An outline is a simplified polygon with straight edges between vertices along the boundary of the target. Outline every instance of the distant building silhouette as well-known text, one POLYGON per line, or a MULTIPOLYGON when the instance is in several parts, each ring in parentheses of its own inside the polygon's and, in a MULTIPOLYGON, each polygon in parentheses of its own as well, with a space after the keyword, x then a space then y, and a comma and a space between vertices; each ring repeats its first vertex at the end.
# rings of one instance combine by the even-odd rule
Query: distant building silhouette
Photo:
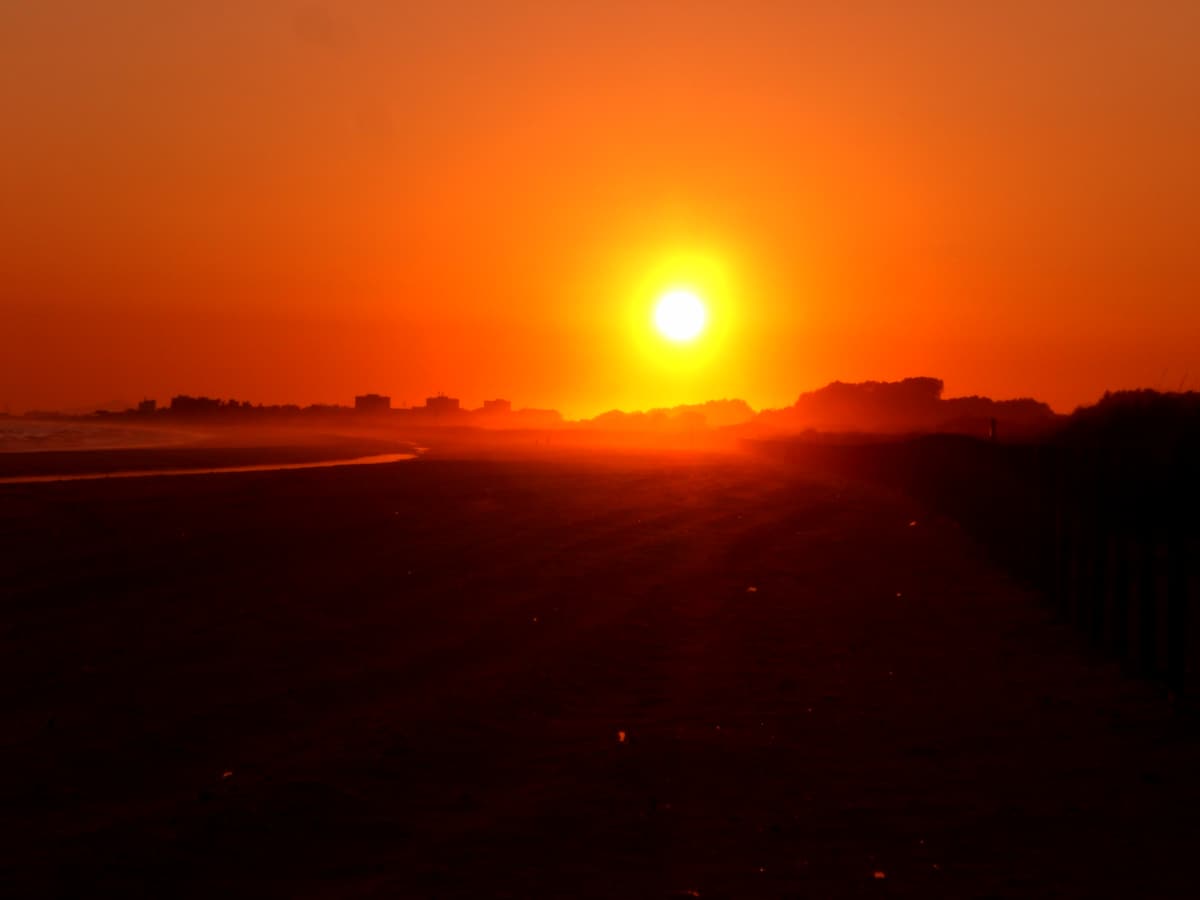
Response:
POLYGON ((186 395, 180 395, 172 398, 170 406, 171 413, 187 415, 208 414, 218 412, 222 405, 220 400, 206 397, 193 397, 186 395))
POLYGON ((460 410, 460 402, 458 398, 449 397, 439 393, 437 396, 426 398, 425 408, 430 412, 437 414, 456 413, 460 410))
POLYGON ((145 399, 137 404, 137 412, 140 414, 147 415, 155 413, 157 408, 156 400, 152 399, 145 399))
POLYGON ((390 396, 380 395, 372 393, 370 394, 360 395, 355 397, 355 410, 361 412, 388 412, 391 408, 391 400, 390 396))
POLYGON ((511 401, 504 399, 494 399, 483 401, 483 411, 486 413, 505 414, 511 413, 511 401))

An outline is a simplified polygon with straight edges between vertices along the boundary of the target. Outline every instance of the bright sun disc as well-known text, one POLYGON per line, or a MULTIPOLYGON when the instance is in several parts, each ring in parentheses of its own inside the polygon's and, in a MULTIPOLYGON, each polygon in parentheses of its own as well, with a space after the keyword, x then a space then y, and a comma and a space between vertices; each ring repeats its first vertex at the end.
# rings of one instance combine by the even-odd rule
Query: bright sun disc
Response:
POLYGON ((676 289, 667 292, 659 298, 654 311, 654 323, 659 332, 669 340, 680 342, 689 341, 698 336, 705 326, 707 318, 707 312, 703 303, 697 295, 689 290, 676 289))

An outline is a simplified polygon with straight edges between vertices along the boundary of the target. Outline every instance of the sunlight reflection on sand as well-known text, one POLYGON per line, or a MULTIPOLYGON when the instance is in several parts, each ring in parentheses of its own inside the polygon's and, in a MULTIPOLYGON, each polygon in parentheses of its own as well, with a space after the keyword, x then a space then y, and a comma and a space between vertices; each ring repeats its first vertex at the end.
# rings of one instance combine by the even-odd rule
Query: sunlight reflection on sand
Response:
POLYGON ((410 452, 382 454, 343 459, 290 463, 272 463, 219 467, 203 467, 129 470, 93 473, 0 477, 0 484, 19 484, 123 478, 256 472, 335 467, 391 463, 415 459, 419 454, 410 452))

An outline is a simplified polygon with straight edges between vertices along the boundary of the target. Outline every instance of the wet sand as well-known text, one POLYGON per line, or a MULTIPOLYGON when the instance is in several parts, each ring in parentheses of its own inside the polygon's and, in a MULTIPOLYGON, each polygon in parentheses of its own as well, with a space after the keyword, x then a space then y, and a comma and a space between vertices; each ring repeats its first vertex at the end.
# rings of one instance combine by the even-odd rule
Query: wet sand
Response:
POLYGON ((11 896, 119 891, 164 896, 913 896, 1165 896, 1191 892, 1200 746, 1192 717, 1174 712, 1157 690, 1087 656, 1079 640, 986 560, 952 522, 930 516, 906 498, 813 471, 745 456, 593 456, 575 450, 555 460, 428 458, 393 465, 0 487, 0 631, 2 876, 11 896))
POLYGON ((25 476, 0 477, 0 484, 30 484, 67 481, 78 481, 117 478, 168 477, 184 475, 203 475, 260 472, 383 464, 415 459, 416 453, 389 453, 357 457, 312 460, 308 462, 274 463, 260 463, 244 465, 221 465, 208 467, 118 470, 89 473, 29 475, 25 476))
POLYGON ((392 438, 383 439, 356 435, 325 434, 297 429, 243 429, 224 427, 179 438, 175 446, 129 446, 82 450, 66 448, 18 452, 0 452, 0 483, 107 476, 136 477, 151 474, 175 475, 222 471, 247 471, 309 467, 368 457, 415 452, 414 444, 392 438))

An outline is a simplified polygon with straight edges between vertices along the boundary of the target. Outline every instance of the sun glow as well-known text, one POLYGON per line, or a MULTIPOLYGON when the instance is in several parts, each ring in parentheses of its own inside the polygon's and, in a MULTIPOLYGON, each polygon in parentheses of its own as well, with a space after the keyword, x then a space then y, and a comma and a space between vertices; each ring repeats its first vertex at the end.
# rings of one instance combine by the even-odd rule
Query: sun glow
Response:
POLYGON ((613 272, 621 278, 609 288, 613 295, 624 295, 623 314, 619 321, 626 330, 629 355, 622 360, 622 371, 628 379, 626 404, 633 409, 704 401, 708 395, 728 390, 731 370, 742 371, 736 364, 739 329, 744 319, 746 287, 737 275, 742 269, 740 255, 734 265, 734 251, 724 244, 719 248, 658 248, 653 257, 642 250, 631 252, 613 272))
POLYGON ((699 336, 704 329, 708 318, 707 310, 703 302, 693 291, 677 288, 665 292, 657 301, 654 311, 654 324, 658 331, 669 340, 677 342, 688 342, 699 336))

